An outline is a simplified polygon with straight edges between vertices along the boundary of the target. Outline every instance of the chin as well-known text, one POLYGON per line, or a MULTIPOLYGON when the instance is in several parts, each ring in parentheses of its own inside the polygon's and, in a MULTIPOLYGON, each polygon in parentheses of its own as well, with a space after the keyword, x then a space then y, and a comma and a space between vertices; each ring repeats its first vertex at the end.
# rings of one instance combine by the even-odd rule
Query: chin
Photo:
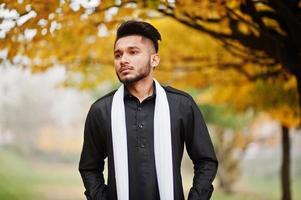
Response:
POLYGON ((118 76, 118 77, 120 81, 121 82, 127 85, 128 84, 130 84, 141 80, 147 76, 145 74, 141 74, 135 75, 131 74, 133 75, 118 76))
POLYGON ((125 78, 127 79, 122 79, 121 82, 126 85, 129 84, 130 84, 136 81, 137 80, 133 79, 125 78))
POLYGON ((124 83, 125 84, 132 83, 135 79, 135 77, 129 77, 125 76, 123 77, 119 77, 120 82, 124 83))

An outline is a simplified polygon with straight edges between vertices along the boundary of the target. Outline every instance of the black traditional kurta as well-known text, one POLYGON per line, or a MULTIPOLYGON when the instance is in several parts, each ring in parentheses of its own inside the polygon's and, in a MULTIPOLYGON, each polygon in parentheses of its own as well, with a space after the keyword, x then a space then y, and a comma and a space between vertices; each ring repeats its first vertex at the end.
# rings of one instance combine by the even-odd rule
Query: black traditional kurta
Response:
MULTIPOLYGON (((187 151, 194 165, 194 174, 193 185, 189 193, 188 200, 206 200, 210 198, 213 190, 212 182, 216 174, 218 164, 206 125, 198 108, 191 96, 183 92, 170 87, 164 87, 169 102, 171 123, 173 171, 174 179, 174 200, 183 200, 184 198, 180 170, 184 144, 185 142, 187 151)), ((112 99, 115 92, 114 91, 96 101, 91 107, 87 116, 84 133, 84 142, 79 167, 80 172, 86 189, 85 194, 88 200, 100 200, 104 199, 117 200, 112 143, 111 124, 111 111, 112 99), (103 176, 104 160, 108 156, 108 183, 105 184, 103 176)), ((138 99, 130 94, 125 89, 125 94, 124 99, 127 131, 128 149, 129 185, 129 200, 159 200, 158 186, 155 166, 153 132, 154 112, 156 94, 154 94, 140 103, 138 99)))

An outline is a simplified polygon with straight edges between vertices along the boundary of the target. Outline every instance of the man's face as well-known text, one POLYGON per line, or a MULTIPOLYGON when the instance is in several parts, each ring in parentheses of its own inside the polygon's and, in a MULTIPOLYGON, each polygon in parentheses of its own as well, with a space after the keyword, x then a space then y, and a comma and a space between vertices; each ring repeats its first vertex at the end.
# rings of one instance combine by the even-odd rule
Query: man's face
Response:
POLYGON ((158 56, 156 53, 151 40, 139 35, 133 35, 124 37, 118 39, 115 45, 114 54, 114 62, 116 73, 120 81, 125 84, 129 84, 143 79, 149 76, 152 69, 154 58, 158 56))

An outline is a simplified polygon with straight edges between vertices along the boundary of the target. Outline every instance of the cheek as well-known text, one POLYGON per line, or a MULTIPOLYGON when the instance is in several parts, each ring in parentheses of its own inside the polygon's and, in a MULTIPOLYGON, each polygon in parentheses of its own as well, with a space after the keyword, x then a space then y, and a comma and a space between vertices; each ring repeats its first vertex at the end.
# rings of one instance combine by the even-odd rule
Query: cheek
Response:
POLYGON ((149 55, 144 55, 140 57, 136 60, 137 65, 138 63, 139 65, 140 66, 146 67, 145 66, 150 64, 150 59, 149 55))
POLYGON ((119 62, 114 60, 114 67, 116 70, 119 66, 119 62))

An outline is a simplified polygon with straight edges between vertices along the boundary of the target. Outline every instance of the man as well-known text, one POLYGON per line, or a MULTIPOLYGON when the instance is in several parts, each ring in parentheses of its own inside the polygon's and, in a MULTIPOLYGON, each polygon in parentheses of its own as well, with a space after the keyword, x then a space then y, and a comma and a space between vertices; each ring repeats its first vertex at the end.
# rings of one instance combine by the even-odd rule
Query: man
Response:
POLYGON ((170 87, 162 87, 153 77, 153 69, 159 65, 158 42, 161 38, 160 34, 155 27, 145 22, 130 20, 120 25, 118 29, 114 47, 114 63, 117 76, 122 84, 119 89, 108 94, 98 100, 91 106, 86 119, 84 134, 84 142, 79 167, 80 172, 86 189, 85 194, 88 200, 160 200, 184 200, 180 168, 185 143, 187 151, 194 165, 194 174, 193 185, 188 195, 188 200, 203 200, 210 199, 213 189, 212 183, 216 174, 218 164, 207 128, 200 112, 192 97, 185 93, 170 87), (104 160, 108 156, 108 182, 106 185, 103 176, 104 160))

